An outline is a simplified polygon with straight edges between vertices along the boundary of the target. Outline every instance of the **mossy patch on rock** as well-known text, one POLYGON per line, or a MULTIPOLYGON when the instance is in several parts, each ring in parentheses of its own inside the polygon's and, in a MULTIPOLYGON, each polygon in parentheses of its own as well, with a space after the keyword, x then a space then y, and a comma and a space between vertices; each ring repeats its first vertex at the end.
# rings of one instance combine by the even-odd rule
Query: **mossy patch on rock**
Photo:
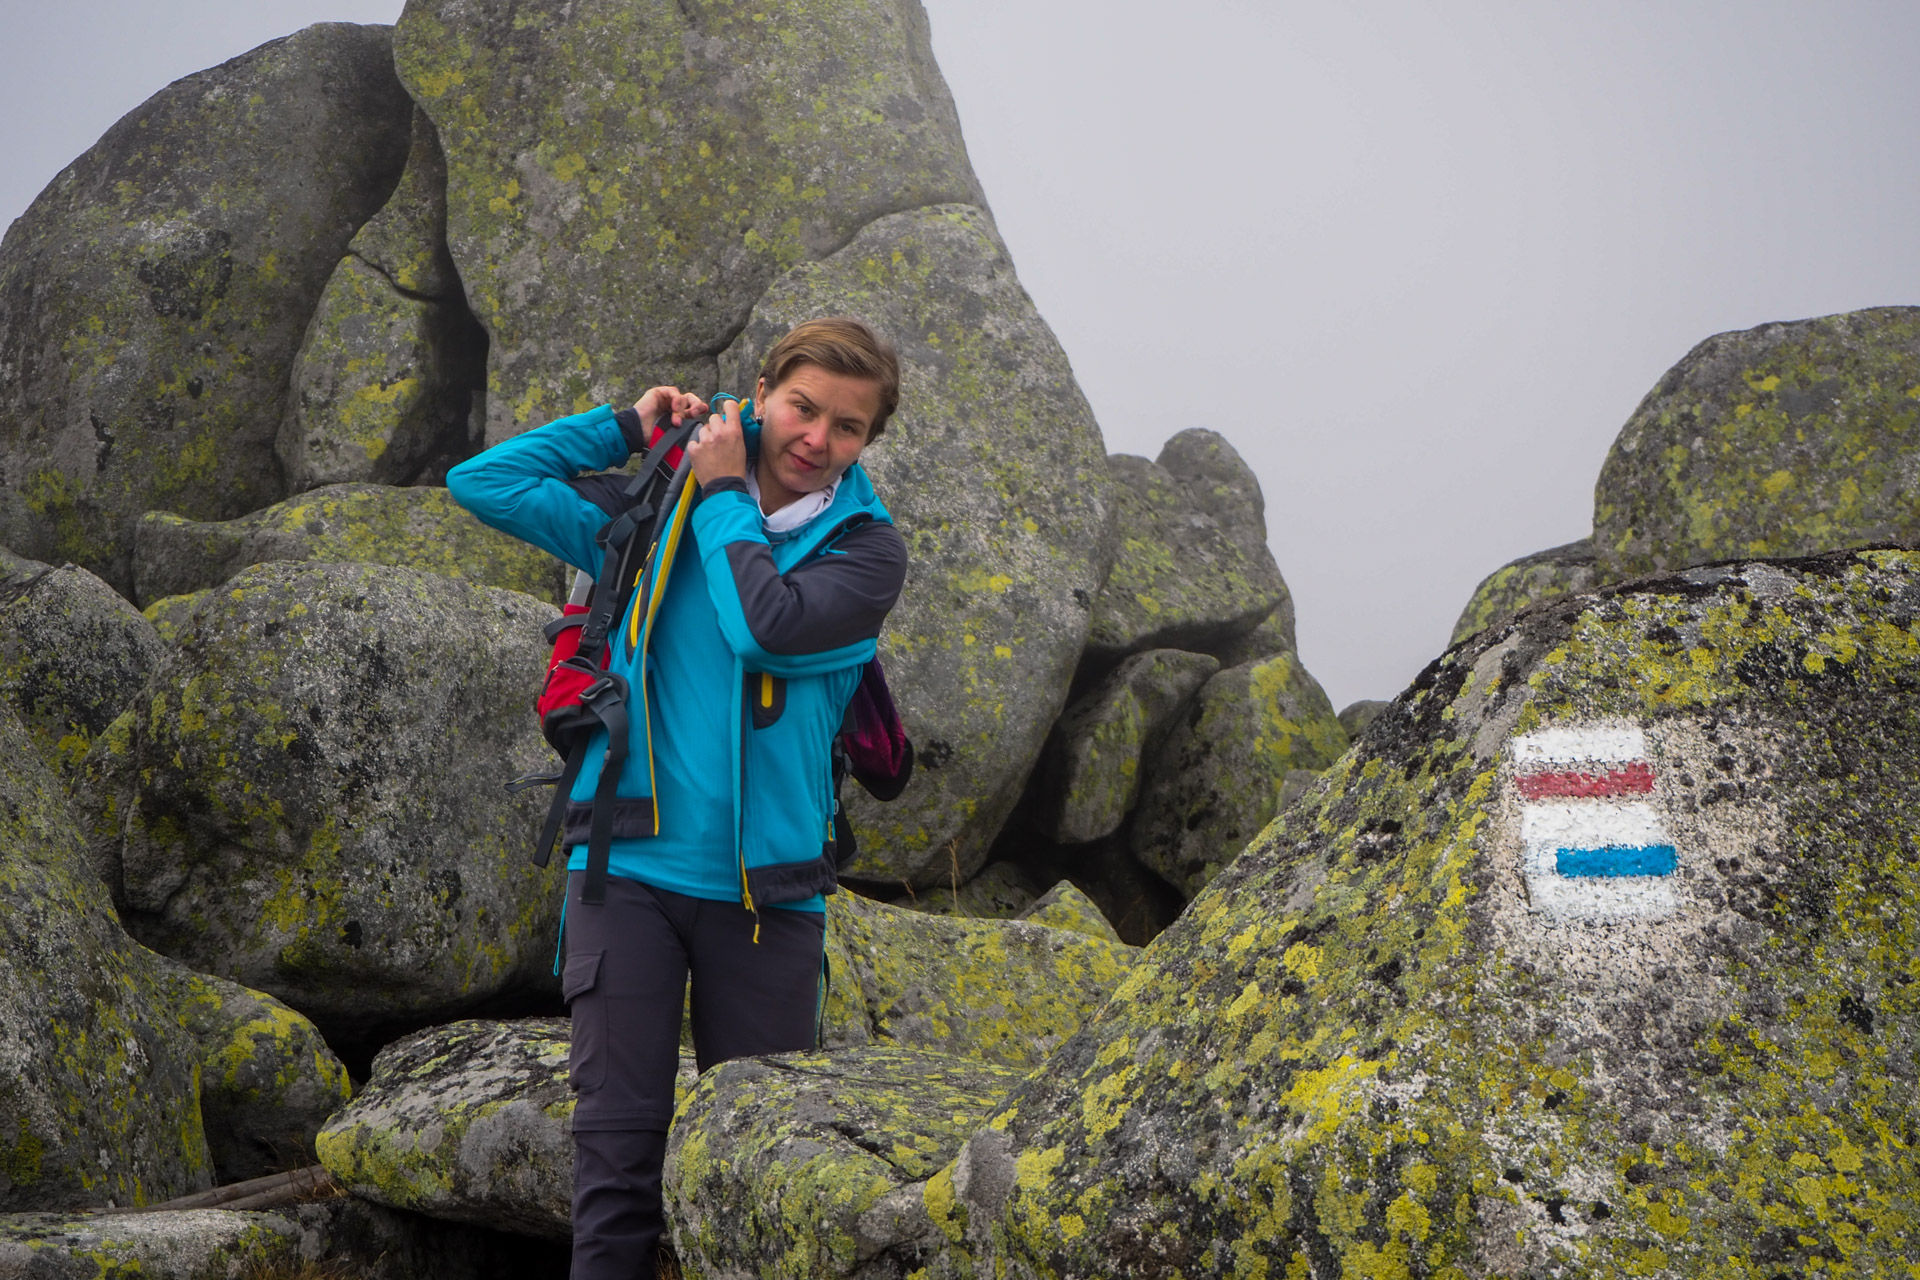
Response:
POLYGON ((879 218, 828 260, 798 267, 772 285, 720 366, 724 386, 750 393, 765 353, 796 322, 823 314, 858 315, 896 344, 902 363, 902 408, 861 459, 909 547, 906 586, 879 642, 887 674, 917 749, 915 777, 900 798, 882 805, 850 787, 845 800, 862 852, 847 874, 873 883, 931 888, 980 869, 1061 708, 1086 632, 1092 596, 1106 571, 1107 486, 1100 434, 1061 348, 1025 293, 987 216, 978 208, 949 205, 879 218))
POLYGON ((134 702, 159 663, 164 645, 152 624, 103 581, 77 566, 53 567, 22 561, 0 571, 0 695, 15 708, 41 756, 63 778, 73 778, 95 739, 134 702))
POLYGON ((402 566, 520 592, 548 602, 563 597, 567 570, 545 552, 485 526, 454 502, 445 488, 342 484, 317 489, 247 516, 220 523, 199 523, 161 512, 148 513, 138 524, 135 563, 136 587, 140 600, 152 602, 221 585, 248 566, 274 561, 323 561, 402 566))
POLYGON ((471 420, 476 391, 484 388, 487 337, 469 312, 445 240, 446 165, 430 120, 416 108, 407 167, 387 204, 356 235, 327 283, 295 359, 285 417, 275 445, 291 492, 356 481, 390 484, 436 481, 478 446, 478 423, 471 420))
POLYGON ((1207 682, 1148 767, 1148 781, 1131 830, 1131 846, 1139 861, 1191 897, 1275 817, 1289 771, 1326 768, 1347 748, 1347 737, 1322 689, 1293 654, 1289 653, 1219 672, 1207 682))
POLYGON ((1034 1068, 1108 998, 1132 962, 1133 948, 1034 923, 926 915, 839 892, 828 899, 827 951, 831 984, 824 1010, 826 1048, 882 1043, 930 1050, 1018 1068, 1034 1068))
POLYGON ((1074 1038, 1018 1087, 988 1123, 1012 1175, 963 1205, 938 1275, 1528 1275, 1740 1277, 1777 1274, 1890 1275, 1910 1267, 1920 1174, 1909 1135, 1920 1120, 1920 831, 1912 798, 1920 727, 1920 554, 1876 552, 1711 568, 1548 605, 1484 633, 1431 665, 1318 787, 1215 880, 1074 1038), (1529 891, 1528 819, 1515 739, 1551 731, 1644 739, 1645 805, 1676 851, 1668 911, 1602 919, 1557 910, 1529 891))
POLYGON ((1157 647, 1210 652, 1243 638, 1290 598, 1270 550, 1224 529, 1218 519, 1195 505, 1192 490, 1157 463, 1123 453, 1109 458, 1115 501, 1113 523, 1116 553, 1111 573, 1095 601, 1086 654, 1095 661, 1111 662, 1127 654, 1157 647))
POLYGON ((1591 541, 1584 539, 1518 558, 1489 575, 1480 583, 1456 622, 1449 644, 1456 644, 1515 611, 1571 594, 1592 590, 1603 580, 1591 541))
POLYGON ((1742 556, 1795 555, 1882 542, 1920 540, 1920 507, 1913 478, 1920 467, 1920 308, 1890 306, 1716 335, 1695 347, 1647 396, 1615 440, 1596 486, 1593 541, 1608 579, 1742 556))
POLYGON ((882 214, 949 201, 983 204, 966 155, 953 105, 932 56, 925 14, 913 0, 784 0, 747 9, 719 0, 515 4, 430 1, 408 5, 395 32, 395 62, 411 93, 432 118, 448 156, 448 238, 476 315, 491 334, 487 439, 490 444, 532 425, 665 382, 708 390, 713 364, 772 280, 794 264, 830 255, 882 214))
POLYGON ((332 1033, 353 1037, 384 1021, 448 1017, 505 992, 545 990, 561 899, 554 877, 527 861, 543 808, 540 797, 507 794, 503 782, 546 767, 552 758, 526 705, 546 669, 541 628, 556 611, 525 596, 403 567, 275 563, 246 569, 194 609, 131 728, 132 796, 125 800, 123 879, 130 928, 157 950, 284 999, 332 1033))
POLYGON ((402 171, 411 106, 393 71, 389 28, 321 23, 170 85, 125 116, 41 193, 0 242, 0 384, 0 541, 41 560, 78 562, 125 592, 131 581, 132 520, 155 508, 209 521, 229 519, 283 497, 273 448, 295 352, 324 285, 358 227, 383 204, 402 171))
POLYGON ((667 1160, 666 1195, 676 1254, 694 1274, 765 1277, 903 1277, 916 1271, 947 1244, 927 1208, 934 1195, 927 1185, 1020 1076, 1013 1069, 932 1052, 874 1046, 825 1054, 790 1054, 725 1063, 704 1075, 674 1121, 667 1160))
POLYGON ((301 1225, 289 1214, 196 1210, 105 1216, 72 1216, 50 1213, 0 1215, 0 1275, 55 1280, 232 1280, 235 1276, 300 1274, 302 1264, 317 1261, 303 1246, 301 1225))
POLYGON ((1034 780, 1032 823, 1050 839, 1062 843, 1084 843, 1113 834, 1132 810, 1145 780, 1143 764, 1200 687, 1219 670, 1219 662, 1210 656, 1171 649, 1155 649, 1130 656, 1070 707, 1055 727, 1034 780))

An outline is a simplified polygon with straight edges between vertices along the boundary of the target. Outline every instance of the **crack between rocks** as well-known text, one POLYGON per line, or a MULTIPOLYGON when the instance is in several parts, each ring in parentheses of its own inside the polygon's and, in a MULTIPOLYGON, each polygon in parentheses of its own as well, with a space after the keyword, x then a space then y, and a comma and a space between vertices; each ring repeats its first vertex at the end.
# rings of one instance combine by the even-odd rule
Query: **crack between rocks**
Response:
POLYGON ((411 301, 440 305, 446 305, 451 299, 447 296, 428 294, 405 288, 398 283, 387 270, 358 252, 349 250, 347 256, 354 258, 381 277, 388 287, 401 297, 411 301))

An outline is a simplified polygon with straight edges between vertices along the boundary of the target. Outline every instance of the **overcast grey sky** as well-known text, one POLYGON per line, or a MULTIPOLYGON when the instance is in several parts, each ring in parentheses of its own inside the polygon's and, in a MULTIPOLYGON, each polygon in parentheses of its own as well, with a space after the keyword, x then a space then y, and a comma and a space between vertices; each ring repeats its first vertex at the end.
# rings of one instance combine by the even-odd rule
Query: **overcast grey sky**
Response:
MULTIPOLYGON (((1297 597, 1302 655, 1336 703, 1392 695, 1442 647, 1476 581, 1505 560, 1586 534, 1594 480, 1612 437, 1660 373, 1711 332, 1873 305, 1920 302, 1920 5, 1911 1, 1619 0, 1584 6, 1477 0, 1142 4, 1127 0, 929 0, 936 51, 958 104, 972 157, 1026 285, 1062 340, 1113 450, 1153 455, 1172 432, 1201 423, 1226 433, 1262 477, 1272 547, 1297 597)), ((18 215, 41 187, 123 113, 168 82, 316 20, 393 21, 399 0, 186 0, 173 4, 0 0, 0 224, 18 215)))

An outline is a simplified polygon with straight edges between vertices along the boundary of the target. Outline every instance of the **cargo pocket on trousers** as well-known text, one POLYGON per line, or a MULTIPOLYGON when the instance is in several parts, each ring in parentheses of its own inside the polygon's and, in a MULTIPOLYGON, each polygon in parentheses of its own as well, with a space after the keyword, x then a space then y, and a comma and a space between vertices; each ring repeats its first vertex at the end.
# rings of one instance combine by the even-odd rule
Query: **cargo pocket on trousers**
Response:
POLYGON ((604 996, 595 992, 604 952, 569 955, 565 965, 562 988, 563 998, 569 1002, 572 1026, 569 1059, 569 1085, 576 1092, 590 1092, 598 1089, 605 1079, 608 1053, 606 1003, 604 996))

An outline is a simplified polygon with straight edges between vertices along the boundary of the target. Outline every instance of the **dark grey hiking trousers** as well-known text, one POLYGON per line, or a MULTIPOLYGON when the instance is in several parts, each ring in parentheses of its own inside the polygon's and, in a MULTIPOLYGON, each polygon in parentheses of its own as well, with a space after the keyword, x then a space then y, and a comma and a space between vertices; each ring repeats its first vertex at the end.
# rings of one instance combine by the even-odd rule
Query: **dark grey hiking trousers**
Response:
POLYGON ((572 1280, 654 1280, 654 1253, 662 1234, 661 1170, 672 1112, 684 997, 691 976, 692 1030, 699 1069, 743 1056, 810 1049, 816 1041, 824 952, 824 915, 776 908, 761 910, 756 944, 754 916, 738 904, 699 899, 610 876, 602 905, 580 903, 581 872, 568 875, 563 990, 573 1017, 569 1080, 576 1093, 572 1280))

